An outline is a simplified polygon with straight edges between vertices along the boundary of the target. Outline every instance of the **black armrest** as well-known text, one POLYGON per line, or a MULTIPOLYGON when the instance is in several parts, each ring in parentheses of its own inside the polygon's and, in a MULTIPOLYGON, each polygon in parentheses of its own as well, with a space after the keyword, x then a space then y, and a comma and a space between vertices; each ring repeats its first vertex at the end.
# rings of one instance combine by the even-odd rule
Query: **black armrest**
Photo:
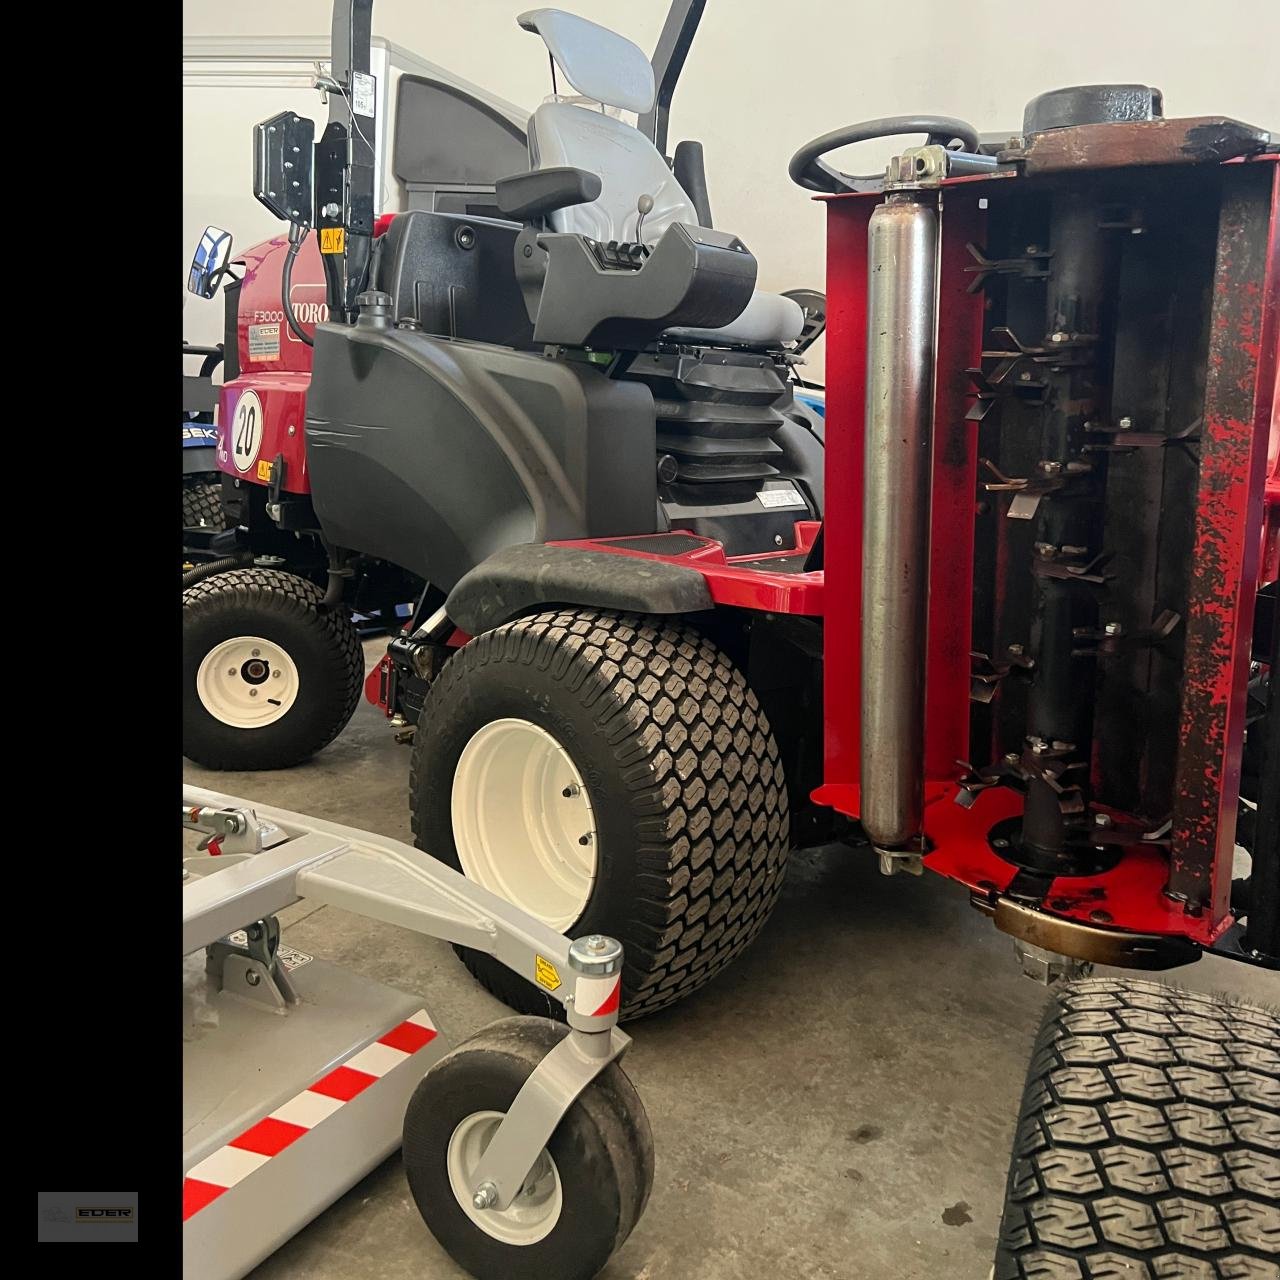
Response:
MULTIPOLYGON (((522 236, 533 238, 546 257, 534 310, 534 343, 610 349, 639 350, 669 327, 712 328, 727 324, 740 314, 750 300, 757 278, 757 261, 738 237, 714 230, 676 222, 669 224, 642 264, 634 269, 605 270, 582 234, 523 231, 522 236)), ((544 255, 533 254, 529 263, 544 255)))
POLYGON ((599 197, 602 188, 599 176, 574 167, 556 167, 533 170, 498 180, 495 184, 496 201, 501 212, 512 219, 525 222, 541 219, 552 211, 592 201, 599 197))

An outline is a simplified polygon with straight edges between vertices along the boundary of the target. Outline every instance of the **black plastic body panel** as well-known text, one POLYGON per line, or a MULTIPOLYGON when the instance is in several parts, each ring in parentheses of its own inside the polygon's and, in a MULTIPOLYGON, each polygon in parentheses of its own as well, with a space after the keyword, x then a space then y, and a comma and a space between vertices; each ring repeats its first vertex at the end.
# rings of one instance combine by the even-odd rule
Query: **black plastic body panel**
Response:
POLYGON ((228 281, 223 290, 224 313, 223 322, 223 383, 239 378, 241 371, 239 361, 238 328, 239 300, 242 280, 237 278, 228 281))
POLYGON ((683 616, 715 607, 704 577, 696 570, 675 564, 577 548, 519 544, 498 552, 467 574, 450 593, 446 602, 448 617, 467 634, 476 635, 548 605, 581 605, 616 611, 683 616))
POLYGON ((639 270, 603 270, 586 237, 568 233, 543 233, 536 240, 547 256, 545 265, 532 261, 518 269, 535 275, 544 271, 535 324, 536 340, 543 343, 639 350, 670 327, 704 328, 726 325, 740 314, 751 299, 757 276, 757 260, 736 236, 675 222, 667 228, 639 270))
POLYGON ((211 447, 195 447, 183 448, 182 453, 183 473, 184 477, 194 475, 207 475, 216 479, 219 475, 216 458, 216 449, 211 447))
POLYGON ((514 271, 515 242, 519 224, 454 214, 414 211, 396 216, 378 243, 372 286, 391 295, 394 320, 415 319, 427 333, 520 347, 532 344, 532 329, 514 271))
POLYGON ((732 482, 713 485, 677 483, 659 486, 659 497, 668 528, 675 530, 686 530, 721 543, 728 557, 770 553, 795 547, 794 526, 797 521, 819 518, 813 500, 792 479, 780 477, 763 481, 732 482), (767 506, 765 495, 776 496, 786 504, 775 507, 767 506))
POLYGON ((656 531, 655 410, 647 387, 610 380, 590 365, 388 327, 323 325, 317 328, 313 378, 307 400, 306 436, 314 505, 328 542, 395 563, 448 591, 471 568, 512 544, 656 531))
POLYGON ((497 180, 528 167, 527 134, 483 102, 455 86, 408 73, 399 79, 392 167, 397 178, 406 183, 449 183, 492 187, 497 180))
POLYGON ((812 501, 816 517, 822 518, 825 502, 824 484, 825 468, 825 422, 800 402, 796 401, 786 411, 783 424, 775 437, 782 449, 785 460, 781 468, 782 472, 797 481, 812 501))

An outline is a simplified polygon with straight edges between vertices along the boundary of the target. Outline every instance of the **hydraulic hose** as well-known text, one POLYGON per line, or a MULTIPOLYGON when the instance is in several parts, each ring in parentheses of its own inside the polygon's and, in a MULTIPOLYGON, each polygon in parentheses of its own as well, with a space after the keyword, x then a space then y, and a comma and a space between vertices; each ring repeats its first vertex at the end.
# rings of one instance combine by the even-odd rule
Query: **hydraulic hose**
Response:
POLYGON ((182 575, 182 590, 186 589, 205 579, 230 570, 247 567, 252 563, 251 557, 247 555, 231 556, 199 564, 182 575))
POLYGON ((293 265, 309 230, 296 224, 290 224, 289 235, 289 245, 283 267, 281 280, 282 292, 282 308, 289 328, 298 339, 309 347, 314 347, 314 339, 299 326, 293 311, 291 299, 291 282, 293 265))

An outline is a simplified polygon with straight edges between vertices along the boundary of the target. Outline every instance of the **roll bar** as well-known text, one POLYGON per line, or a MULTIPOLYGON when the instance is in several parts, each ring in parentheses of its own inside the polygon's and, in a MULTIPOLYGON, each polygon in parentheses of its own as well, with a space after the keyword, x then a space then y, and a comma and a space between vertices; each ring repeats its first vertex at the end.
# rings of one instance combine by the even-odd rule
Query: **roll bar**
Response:
POLYGON ((656 92, 654 107, 639 117, 638 128, 653 140, 655 146, 662 155, 666 154, 670 105, 690 48, 705 9, 706 0, 672 0, 651 61, 654 73, 656 92))
POLYGON ((330 313, 348 320, 354 318, 356 297, 365 287, 372 244, 375 207, 373 142, 377 125, 376 83, 371 72, 372 0, 334 0, 331 31, 331 76, 317 85, 328 90, 329 119, 315 149, 315 210, 330 313))

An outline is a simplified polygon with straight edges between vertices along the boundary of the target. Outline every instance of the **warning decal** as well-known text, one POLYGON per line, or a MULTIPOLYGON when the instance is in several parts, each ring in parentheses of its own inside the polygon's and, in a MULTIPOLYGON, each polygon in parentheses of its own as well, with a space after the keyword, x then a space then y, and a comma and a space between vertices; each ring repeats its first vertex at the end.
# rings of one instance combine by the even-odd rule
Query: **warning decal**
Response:
POLYGON ((258 461, 256 471, 257 479, 265 483, 270 483, 272 479, 272 472, 273 464, 269 461, 264 459, 258 461))
POLYGON ((321 228, 319 233, 320 239, 320 250, 322 254, 340 254, 344 252, 345 246, 345 230, 341 226, 331 228, 321 228))
MULTIPOLYGON (((299 968, 311 962, 315 957, 282 943, 278 945, 276 954, 282 966, 288 971, 299 968)), ((236 946, 247 947, 248 943, 247 931, 241 929, 233 932, 226 936, 226 941, 236 946)))
POLYGON ((806 505, 803 497, 791 484, 780 487, 762 489, 757 496, 760 504, 768 508, 774 508, 806 505))
POLYGON ((535 955, 535 977, 537 982, 548 990, 555 991, 563 984, 555 966, 548 960, 540 955, 535 955))
POLYGON ((350 103, 353 113, 372 119, 375 115, 376 83, 374 75, 355 71, 352 75, 352 84, 350 103))

